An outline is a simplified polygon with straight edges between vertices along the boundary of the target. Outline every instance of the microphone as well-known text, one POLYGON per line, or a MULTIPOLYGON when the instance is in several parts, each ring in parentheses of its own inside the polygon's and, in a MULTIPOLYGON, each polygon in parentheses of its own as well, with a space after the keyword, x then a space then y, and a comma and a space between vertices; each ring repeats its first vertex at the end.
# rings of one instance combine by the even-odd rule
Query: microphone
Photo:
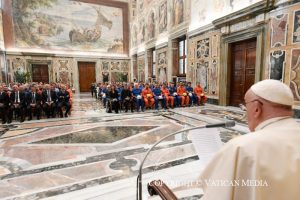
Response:
POLYGON ((220 123, 209 124, 204 127, 208 128, 212 128, 221 127, 227 128, 235 126, 235 121, 231 120, 227 121, 220 123))
POLYGON ((142 170, 144 163, 146 159, 150 153, 156 146, 167 138, 171 136, 175 135, 179 133, 193 130, 197 129, 210 128, 224 127, 227 128, 235 126, 235 121, 231 120, 230 120, 223 122, 219 123, 209 124, 201 126, 194 127, 181 130, 171 133, 165 136, 155 143, 146 153, 140 165, 139 170, 139 174, 137 177, 137 187, 136 200, 142 200, 142 170))

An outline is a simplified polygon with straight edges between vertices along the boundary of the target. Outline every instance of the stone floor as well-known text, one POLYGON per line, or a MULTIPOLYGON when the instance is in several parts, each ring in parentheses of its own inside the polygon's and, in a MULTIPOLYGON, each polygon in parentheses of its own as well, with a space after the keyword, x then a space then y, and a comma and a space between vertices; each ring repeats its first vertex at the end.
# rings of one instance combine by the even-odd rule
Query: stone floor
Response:
MULTIPOLYGON (((0 127, 0 199, 60 199, 64 200, 71 199, 89 199, 110 200, 115 199, 130 200, 135 199, 136 177, 138 173, 138 169, 144 155, 151 145, 168 134, 186 128, 233 119, 239 123, 231 129, 217 128, 218 135, 224 143, 235 137, 248 132, 244 118, 244 113, 237 108, 224 107, 209 105, 200 107, 180 108, 160 112, 148 111, 140 113, 129 113, 111 114, 105 113, 101 103, 91 98, 89 94, 76 94, 74 100, 71 116, 67 118, 63 118, 26 122, 21 124, 17 122, 10 125, 0 127)), ((178 181, 196 180, 203 167, 190 136, 186 133, 180 133, 168 139, 156 148, 149 156, 144 165, 143 172, 144 189, 147 181, 159 178, 167 182, 171 180, 178 181)), ((201 189, 193 192, 189 191, 186 199, 199 199, 201 195, 201 189)), ((144 199, 148 199, 146 190, 144 190, 144 199)))

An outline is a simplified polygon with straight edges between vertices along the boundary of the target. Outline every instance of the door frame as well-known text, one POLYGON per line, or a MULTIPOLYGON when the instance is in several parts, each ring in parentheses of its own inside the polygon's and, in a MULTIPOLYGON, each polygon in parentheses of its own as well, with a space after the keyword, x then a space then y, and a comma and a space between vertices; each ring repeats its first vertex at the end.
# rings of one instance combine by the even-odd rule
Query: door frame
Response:
POLYGON ((255 77, 255 82, 261 81, 264 67, 264 48, 266 44, 266 40, 264 39, 265 35, 265 26, 258 26, 260 27, 255 27, 250 30, 245 30, 240 32, 234 33, 228 36, 223 36, 221 39, 221 54, 220 63, 222 63, 219 72, 220 81, 219 86, 219 104, 223 106, 228 106, 230 102, 230 88, 231 82, 230 78, 231 74, 231 47, 232 43, 246 40, 256 38, 256 54, 255 77), (226 86, 225 88, 221 86, 226 86))
POLYGON ((53 78, 53 72, 52 61, 48 60, 27 60, 27 63, 29 71, 31 75, 30 80, 32 83, 32 65, 47 65, 48 67, 48 71, 49 83, 54 81, 53 78))
POLYGON ((97 65, 98 65, 97 61, 85 60, 77 60, 77 66, 78 82, 78 90, 76 91, 81 92, 80 89, 80 75, 79 70, 80 66, 79 63, 94 63, 95 67, 95 78, 96 82, 98 82, 97 77, 97 65))

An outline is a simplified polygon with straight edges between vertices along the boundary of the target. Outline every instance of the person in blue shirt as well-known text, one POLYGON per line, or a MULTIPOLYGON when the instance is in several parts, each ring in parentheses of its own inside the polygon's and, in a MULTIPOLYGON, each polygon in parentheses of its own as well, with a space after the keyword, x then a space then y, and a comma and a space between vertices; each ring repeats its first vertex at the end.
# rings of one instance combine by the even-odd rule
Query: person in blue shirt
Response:
POLYGON ((181 103, 181 98, 178 94, 177 96, 177 87, 173 84, 175 83, 170 83, 170 86, 168 87, 170 94, 170 95, 174 97, 174 103, 176 107, 180 107, 181 103))
POLYGON ((186 88, 186 90, 188 94, 190 97, 190 99, 189 106, 197 104, 196 103, 197 99, 195 94, 194 93, 192 85, 191 87, 191 82, 188 82, 186 88))
POLYGON ((108 85, 106 88, 106 85, 104 85, 101 90, 101 95, 100 93, 102 101, 104 106, 105 109, 106 107, 106 105, 108 97, 108 85))
POLYGON ((132 88, 133 101, 134 101, 136 105, 136 109, 139 113, 140 109, 140 107, 143 112, 144 110, 144 104, 142 98, 142 89, 140 89, 140 87, 136 82, 133 89, 132 88))
POLYGON ((152 91, 154 95, 155 105, 155 109, 158 110, 159 110, 159 106, 158 105, 159 101, 160 101, 162 105, 161 104, 162 108, 166 109, 166 99, 163 97, 160 86, 158 85, 160 84, 155 84, 155 86, 152 91))

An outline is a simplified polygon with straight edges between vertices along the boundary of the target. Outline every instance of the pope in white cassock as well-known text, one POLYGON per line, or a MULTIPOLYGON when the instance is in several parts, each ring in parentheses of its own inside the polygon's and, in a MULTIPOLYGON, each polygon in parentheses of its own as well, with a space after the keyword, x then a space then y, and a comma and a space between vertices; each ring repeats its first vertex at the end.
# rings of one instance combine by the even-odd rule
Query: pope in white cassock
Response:
POLYGON ((200 177, 205 195, 200 200, 300 200, 300 123, 293 119, 292 105, 294 100, 293 95, 289 87, 279 81, 273 80, 264 80, 253 85, 246 94, 244 99, 247 110, 248 124, 249 128, 252 133, 233 139, 224 146, 214 157, 206 167, 200 177))

